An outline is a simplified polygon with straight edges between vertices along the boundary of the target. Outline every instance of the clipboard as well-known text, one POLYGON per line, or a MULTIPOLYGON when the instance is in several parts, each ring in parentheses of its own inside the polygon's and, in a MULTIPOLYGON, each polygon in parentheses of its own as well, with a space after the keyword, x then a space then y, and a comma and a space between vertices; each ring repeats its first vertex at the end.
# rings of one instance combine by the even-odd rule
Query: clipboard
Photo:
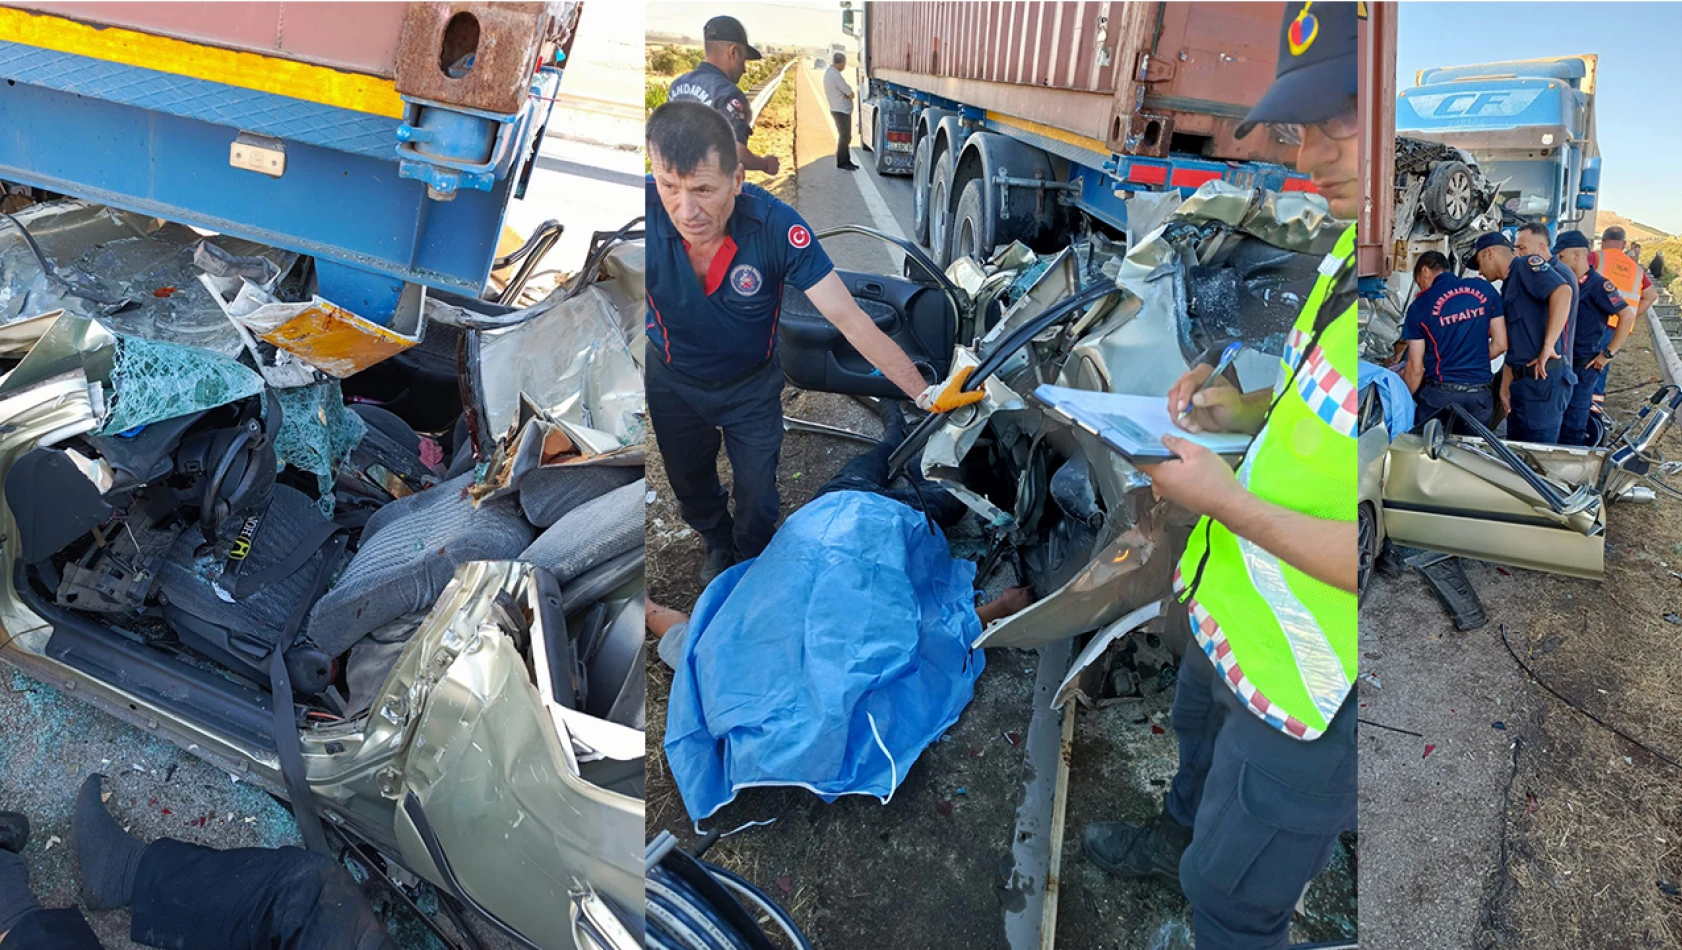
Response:
POLYGON ((1168 413, 1165 396, 1147 396, 1107 393, 1042 384, 1031 393, 1030 398, 1058 420, 1089 432, 1127 459, 1155 463, 1176 457, 1161 441, 1161 435, 1168 434, 1201 445, 1223 456, 1242 456, 1254 437, 1244 433, 1190 433, 1176 426, 1168 413))

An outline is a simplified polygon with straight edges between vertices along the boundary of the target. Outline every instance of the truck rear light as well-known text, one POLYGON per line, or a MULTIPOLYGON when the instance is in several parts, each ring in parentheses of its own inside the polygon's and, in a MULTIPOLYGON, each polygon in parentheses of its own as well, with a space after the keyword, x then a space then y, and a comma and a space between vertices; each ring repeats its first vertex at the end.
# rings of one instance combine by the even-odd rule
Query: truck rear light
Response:
POLYGON ((902 143, 911 142, 911 131, 893 131, 891 130, 886 132, 886 140, 890 142, 902 143))

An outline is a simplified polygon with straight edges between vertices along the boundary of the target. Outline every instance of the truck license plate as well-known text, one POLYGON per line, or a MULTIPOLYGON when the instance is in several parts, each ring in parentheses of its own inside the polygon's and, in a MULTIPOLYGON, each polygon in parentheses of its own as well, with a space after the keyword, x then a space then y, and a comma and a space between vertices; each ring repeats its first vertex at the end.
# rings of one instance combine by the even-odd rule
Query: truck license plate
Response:
POLYGON ((887 147, 888 151, 903 152, 912 152, 912 147, 910 143, 906 143, 888 142, 887 147))

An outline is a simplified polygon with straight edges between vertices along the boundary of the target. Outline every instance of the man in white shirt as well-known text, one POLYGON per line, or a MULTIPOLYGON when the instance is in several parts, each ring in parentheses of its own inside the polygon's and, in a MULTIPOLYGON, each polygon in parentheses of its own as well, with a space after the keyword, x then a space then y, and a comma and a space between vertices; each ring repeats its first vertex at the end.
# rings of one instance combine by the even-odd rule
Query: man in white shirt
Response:
POLYGON ((853 108, 854 92, 840 71, 846 66, 846 54, 837 51, 832 57, 832 64, 826 71, 823 81, 824 91, 837 129, 838 143, 836 156, 838 167, 844 170, 856 170, 860 167, 850 159, 851 117, 853 108))

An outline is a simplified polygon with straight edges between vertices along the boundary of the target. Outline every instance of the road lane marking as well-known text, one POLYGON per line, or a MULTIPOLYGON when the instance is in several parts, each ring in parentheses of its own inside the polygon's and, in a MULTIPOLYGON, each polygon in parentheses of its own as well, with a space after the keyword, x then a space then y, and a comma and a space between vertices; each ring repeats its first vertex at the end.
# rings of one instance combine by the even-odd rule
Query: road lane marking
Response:
MULTIPOLYGON (((877 182, 873 168, 861 165, 860 170, 863 174, 854 174, 853 181, 860 183, 858 189, 875 228, 900 240, 908 239, 890 210, 877 182)), ((896 273, 903 273, 905 255, 898 248, 885 248, 896 273)), ((824 99, 812 76, 813 70, 799 70, 803 75, 817 102, 822 103, 824 99)), ((831 138, 837 145, 839 140, 837 135, 831 131, 831 138)))

